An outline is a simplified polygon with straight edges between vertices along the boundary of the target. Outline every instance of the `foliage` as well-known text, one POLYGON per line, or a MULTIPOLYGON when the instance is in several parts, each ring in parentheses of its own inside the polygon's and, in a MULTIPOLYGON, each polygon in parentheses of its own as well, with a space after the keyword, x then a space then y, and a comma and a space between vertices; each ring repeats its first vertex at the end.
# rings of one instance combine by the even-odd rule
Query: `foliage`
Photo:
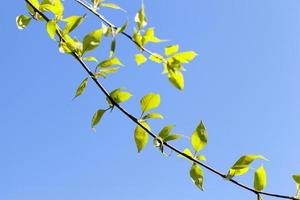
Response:
POLYGON ((134 138, 137 149, 139 153, 148 145, 149 135, 153 137, 153 144, 165 156, 164 147, 168 147, 186 159, 192 164, 189 173, 192 182, 201 190, 203 190, 204 178, 203 167, 208 170, 244 188, 257 194, 258 199, 262 199, 262 195, 292 199, 300 197, 300 175, 293 175, 293 178, 296 183, 297 189, 295 197, 291 197, 262 192, 265 188, 267 183, 267 174, 265 169, 262 164, 255 170, 254 175, 253 188, 245 186, 241 186, 237 181, 233 180, 234 177, 243 175, 251 169, 250 165, 256 160, 266 161, 267 159, 261 155, 251 154, 241 156, 228 171, 227 175, 223 174, 203 163, 207 158, 199 152, 208 144, 208 133, 202 120, 193 132, 190 138, 192 149, 186 147, 182 152, 168 143, 178 140, 184 136, 181 134, 171 133, 176 125, 167 125, 163 127, 157 135, 152 133, 149 121, 156 119, 164 119, 163 115, 156 111, 151 111, 158 108, 161 102, 160 95, 152 92, 145 95, 140 99, 140 104, 141 114, 139 118, 135 118, 123 108, 120 104, 124 103, 132 98, 132 94, 123 88, 118 88, 108 93, 98 81, 99 78, 106 78, 114 73, 118 72, 118 68, 125 66, 115 55, 116 45, 116 37, 120 34, 124 35, 136 44, 138 52, 133 56, 137 65, 146 64, 149 60, 162 65, 164 74, 166 74, 169 80, 174 87, 180 90, 184 90, 184 77, 182 72, 185 71, 184 65, 192 61, 198 55, 193 51, 179 51, 179 44, 167 45, 164 49, 164 56, 158 53, 154 53, 146 48, 147 44, 154 43, 166 42, 166 40, 161 39, 156 36, 154 27, 147 28, 148 22, 145 12, 145 7, 143 3, 134 18, 136 25, 131 35, 125 32, 128 26, 128 19, 122 27, 116 27, 97 12, 102 7, 125 11, 121 7, 113 3, 108 3, 103 0, 92 0, 90 4, 79 0, 76 1, 100 18, 104 23, 100 29, 92 30, 88 33, 80 40, 70 35, 85 21, 86 15, 76 15, 64 17, 64 7, 61 0, 25 0, 29 16, 23 15, 17 16, 16 21, 18 29, 25 29, 33 19, 46 22, 46 29, 50 38, 58 43, 58 48, 61 53, 70 54, 77 60, 89 75, 79 85, 74 98, 81 96, 86 89, 89 79, 92 79, 106 96, 107 109, 97 109, 92 118, 91 123, 91 128, 94 129, 108 110, 112 110, 116 107, 124 114, 136 123, 134 134, 134 138), (104 37, 109 38, 111 43, 110 47, 109 56, 105 59, 99 62, 97 58, 93 55, 85 56, 88 52, 91 52, 100 46, 101 41, 104 37), (85 61, 92 61, 97 63, 93 73, 88 68, 85 61), (51 14, 51 18, 46 17, 51 14), (149 53, 148 57, 144 54, 149 53), (63 24, 63 28, 59 27, 63 24))

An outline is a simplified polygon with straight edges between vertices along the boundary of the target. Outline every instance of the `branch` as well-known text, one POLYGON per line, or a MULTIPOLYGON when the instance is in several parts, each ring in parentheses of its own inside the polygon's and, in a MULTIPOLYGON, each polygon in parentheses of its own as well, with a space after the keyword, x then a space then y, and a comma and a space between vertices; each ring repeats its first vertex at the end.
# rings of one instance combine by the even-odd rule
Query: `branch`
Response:
MULTIPOLYGON (((76 52, 72 52, 72 56, 77 60, 84 69, 94 82, 101 91, 109 100, 115 107, 132 121, 139 126, 149 134, 152 138, 156 139, 158 137, 154 133, 147 129, 144 125, 139 122, 137 118, 132 115, 121 106, 117 103, 113 99, 105 88, 97 79, 86 64, 82 59, 76 52)), ((208 165, 204 164, 192 157, 182 152, 175 147, 167 143, 162 141, 162 144, 185 158, 201 166, 211 172, 225 179, 226 175, 208 165)), ((300 200, 300 199, 290 196, 283 195, 272 193, 263 192, 257 191, 252 188, 245 185, 233 179, 229 179, 230 182, 244 189, 254 193, 256 195, 262 195, 274 197, 278 198, 296 200, 300 200)), ((75 0, 79 3, 88 9, 101 19, 105 23, 116 30, 118 28, 98 13, 79 0, 75 0)), ((30 2, 30 0, 25 0, 25 2, 29 4, 34 10, 37 13, 47 22, 51 20, 43 13, 30 2)), ((138 45, 128 33, 122 32, 122 34, 128 38, 137 45, 145 51, 152 55, 152 52, 147 49, 138 45)), ((56 33, 61 41, 66 42, 66 41, 62 35, 60 30, 58 29, 56 33)))

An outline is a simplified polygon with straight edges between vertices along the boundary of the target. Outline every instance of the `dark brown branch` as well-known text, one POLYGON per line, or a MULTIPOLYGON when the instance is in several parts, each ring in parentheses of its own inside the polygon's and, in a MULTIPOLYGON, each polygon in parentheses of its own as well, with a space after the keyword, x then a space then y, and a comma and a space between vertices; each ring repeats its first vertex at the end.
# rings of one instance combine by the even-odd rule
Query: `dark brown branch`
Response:
MULTIPOLYGON (((140 123, 137 118, 132 115, 121 106, 115 102, 113 98, 110 96, 108 92, 97 79, 82 59, 77 53, 73 52, 72 54, 73 56, 80 64, 92 79, 101 91, 110 101, 113 105, 114 106, 118 108, 122 113, 135 123, 146 131, 151 137, 156 138, 157 138, 157 136, 140 123)), ((211 167, 207 165, 202 163, 194 158, 182 152, 175 147, 163 141, 163 145, 167 147, 180 155, 197 164, 217 175, 225 179, 226 175, 211 167)), ((269 196, 279 198, 295 200, 300 200, 300 199, 290 196, 282 195, 273 193, 261 192, 257 191, 252 188, 245 185, 233 179, 229 179, 229 181, 242 188, 249 191, 254 193, 256 195, 260 194, 261 195, 269 196)), ((29 4, 46 22, 50 21, 50 19, 45 15, 28 0, 24 1, 29 4)), ((61 41, 66 42, 63 36, 61 35, 60 30, 57 30, 56 32, 58 36, 61 41)), ((100 20, 105 19, 104 23, 106 23, 115 29, 118 28, 114 26, 104 18, 100 20)), ((132 38, 128 34, 122 33, 126 36, 127 34, 131 39, 134 42, 132 38)), ((79 2, 81 1, 77 0, 75 1, 79 2)))

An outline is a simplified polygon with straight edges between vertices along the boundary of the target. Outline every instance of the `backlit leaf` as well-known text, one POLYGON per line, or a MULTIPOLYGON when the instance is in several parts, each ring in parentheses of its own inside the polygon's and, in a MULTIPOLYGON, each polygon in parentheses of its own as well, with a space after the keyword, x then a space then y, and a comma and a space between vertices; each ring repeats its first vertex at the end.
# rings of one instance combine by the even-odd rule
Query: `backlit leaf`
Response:
POLYGON ((53 20, 49 20, 51 21, 47 22, 46 29, 47 27, 47 31, 51 39, 55 40, 55 36, 57 28, 56 30, 56 22, 53 20))
POLYGON ((97 110, 93 116, 91 126, 94 130, 94 128, 100 121, 102 117, 106 111, 107 110, 98 109, 100 110, 97 110))
POLYGON ((263 166, 262 165, 255 171, 254 180, 254 186, 255 190, 260 191, 261 191, 265 188, 267 180, 266 173, 266 172, 263 166))
POLYGON ((147 59, 144 55, 140 53, 141 54, 136 54, 135 56, 135 60, 138 66, 139 66, 145 62, 147 61, 147 59))
POLYGON ((124 66, 123 65, 117 57, 113 57, 108 59, 107 59, 101 62, 97 67, 98 69, 98 67, 102 68, 106 68, 114 65, 120 66, 124 66))
POLYGON ((87 61, 91 61, 98 62, 97 58, 96 58, 92 56, 86 56, 88 57, 84 57, 83 60, 87 61))
POLYGON ((144 4, 142 3, 140 10, 138 12, 135 17, 135 21, 137 24, 139 30, 146 26, 147 24, 147 19, 145 15, 144 4))
POLYGON ((165 55, 168 56, 178 52, 179 48, 179 45, 171 45, 173 46, 169 46, 165 48, 165 55))
MULTIPOLYGON (((116 89, 110 93, 111 98, 118 104, 124 102, 128 100, 132 97, 132 94, 126 91, 121 90, 123 89, 117 88, 119 89, 116 89)), ((108 98, 107 101, 110 106, 112 106, 112 104, 109 100, 108 98)))
POLYGON ((176 125, 170 125, 166 126, 159 132, 158 137, 159 137, 163 139, 169 135, 172 130, 175 126, 176 125))
POLYGON ((141 119, 147 120, 145 119, 163 119, 163 116, 159 113, 150 113, 146 115, 141 119))
POLYGON ((67 22, 67 23, 64 28, 63 33, 63 34, 67 34, 74 30, 74 29, 82 23, 86 16, 87 15, 82 15, 84 16, 71 16, 67 18, 66 17, 63 21, 67 22))
POLYGON ((124 11, 126 11, 119 6, 113 3, 101 3, 100 6, 102 7, 106 7, 114 9, 118 9, 124 11))
POLYGON ((187 63, 194 59, 197 55, 194 51, 186 51, 188 52, 183 52, 175 54, 173 57, 174 58, 179 61, 183 63, 187 63))
POLYGON ((159 106, 160 104, 160 95, 158 94, 152 93, 150 93, 146 95, 140 100, 140 102, 142 113, 144 113, 159 106))
POLYGON ((178 134, 174 134, 166 136, 163 140, 166 142, 174 140, 176 140, 182 137, 184 135, 178 134))
POLYGON ((77 90, 74 98, 75 98, 81 95, 84 91, 87 85, 88 79, 89 78, 85 78, 80 84, 77 90))
POLYGON ((21 30, 27 27, 31 20, 31 17, 24 15, 19 15, 21 16, 17 16, 16 19, 16 24, 19 30, 20 28, 21 30))
POLYGON ((125 24, 121 27, 116 30, 116 32, 117 34, 122 32, 127 28, 128 24, 128 20, 126 20, 125 24))
POLYGON ((98 30, 92 32, 86 35, 83 40, 83 49, 82 54, 83 54, 96 48, 99 46, 102 36, 102 29, 98 29, 98 30))
POLYGON ((181 72, 176 70, 177 71, 169 71, 168 76, 169 80, 177 89, 182 90, 184 89, 184 78, 181 72))
POLYGON ((192 180, 194 183, 199 189, 203 191, 203 179, 204 181, 203 173, 202 169, 196 164, 194 163, 191 168, 190 171, 190 176, 192 179, 192 180))
MULTIPOLYGON (((141 152, 144 147, 145 147, 148 142, 148 134, 143 128, 138 125, 135 129, 134 133, 134 137, 137 148, 139 153, 141 152)), ((149 130, 150 130, 150 129, 149 125, 145 122, 141 122, 142 125, 149 130)))
POLYGON ((207 133, 204 125, 202 120, 196 129, 193 133, 191 137, 191 143, 195 151, 197 152, 204 148, 206 146, 208 139, 207 133))

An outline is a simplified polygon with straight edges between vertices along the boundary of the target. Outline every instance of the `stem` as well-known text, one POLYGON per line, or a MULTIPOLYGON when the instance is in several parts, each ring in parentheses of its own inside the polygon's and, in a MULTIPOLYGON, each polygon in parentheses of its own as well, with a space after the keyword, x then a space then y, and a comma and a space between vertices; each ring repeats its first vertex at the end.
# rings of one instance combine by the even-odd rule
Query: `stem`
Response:
MULTIPOLYGON (((157 136, 140 123, 137 118, 132 115, 121 106, 117 103, 113 99, 105 88, 97 79, 86 64, 82 59, 76 52, 72 52, 72 56, 76 59, 91 78, 104 95, 108 98, 113 105, 118 108, 120 112, 121 112, 126 116, 132 121, 146 131, 149 135, 155 139, 157 136)), ((211 172, 223 178, 226 178, 226 175, 211 167, 199 161, 180 151, 180 150, 166 142, 162 142, 163 145, 173 151, 193 162, 196 163, 211 172)), ((279 198, 295 200, 300 200, 300 199, 294 197, 283 195, 273 193, 261 192, 257 191, 252 188, 245 185, 233 179, 229 179, 229 181, 238 186, 244 189, 254 193, 256 195, 262 195, 274 197, 279 198)), ((46 22, 51 20, 45 15, 28 0, 24 1, 29 4, 39 15, 41 15, 46 22)), ((61 30, 57 30, 56 33, 61 41, 65 42, 64 38, 61 34, 61 30)), ((115 29, 118 28, 114 26, 114 25, 104 18, 101 18, 104 22, 115 29)), ((125 33, 122 34, 129 38, 129 39, 135 43, 131 36, 125 33)), ((79 0, 75 0, 84 6, 86 5, 79 0)), ((99 17, 103 17, 99 13, 99 17)), ((152 53, 145 50, 145 51, 151 54, 152 53)), ((91 10, 94 14, 96 13, 92 10, 91 10)))

